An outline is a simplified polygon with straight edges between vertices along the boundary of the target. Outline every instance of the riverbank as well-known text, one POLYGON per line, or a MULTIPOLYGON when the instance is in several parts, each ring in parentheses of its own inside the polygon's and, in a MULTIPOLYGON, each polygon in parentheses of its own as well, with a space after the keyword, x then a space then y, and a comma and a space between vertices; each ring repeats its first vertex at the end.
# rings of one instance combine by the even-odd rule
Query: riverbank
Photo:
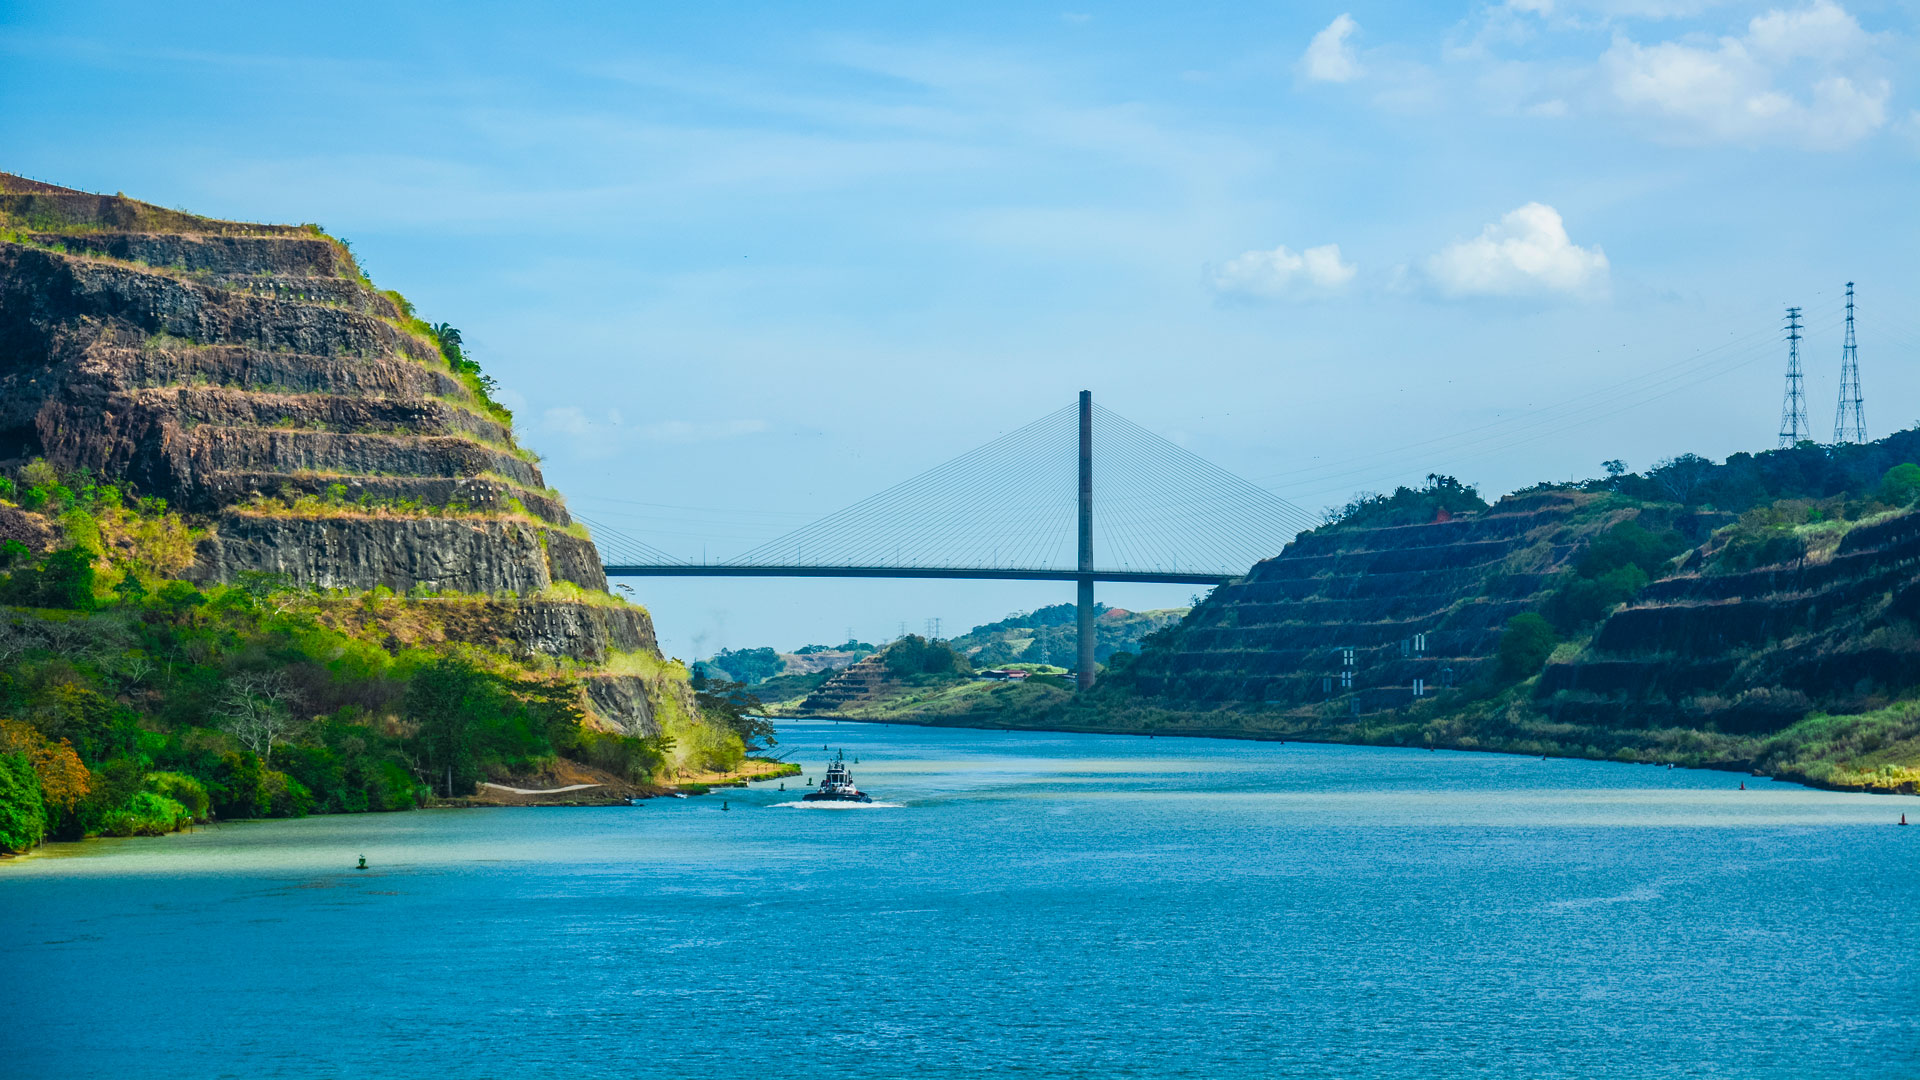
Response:
POLYGON ((1829 791, 1920 796, 1920 769, 1903 763, 1920 758, 1920 704, 1906 703, 1862 717, 1815 716, 1763 737, 1673 728, 1599 731, 1562 724, 1497 732, 1488 724, 1460 724, 1438 731, 1419 717, 1387 716, 1331 725, 1271 714, 1230 710, 1199 714, 1135 708, 1106 724, 1079 719, 1094 707, 1074 704, 1045 710, 953 711, 870 710, 805 718, 814 720, 1001 731, 1029 731, 1435 749, 1655 765, 1743 774, 1829 791), (1572 742, 1574 736, 1601 741, 1572 742))

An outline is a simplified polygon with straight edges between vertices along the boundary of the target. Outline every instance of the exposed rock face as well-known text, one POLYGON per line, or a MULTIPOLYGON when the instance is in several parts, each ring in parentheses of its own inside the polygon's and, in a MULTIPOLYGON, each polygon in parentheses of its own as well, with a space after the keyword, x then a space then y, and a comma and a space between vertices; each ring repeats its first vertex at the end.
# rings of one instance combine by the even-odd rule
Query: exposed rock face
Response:
MULTIPOLYGON (((484 618, 436 607, 451 623, 422 635, 599 664, 613 651, 657 650, 649 620, 640 609, 533 597, 563 582, 603 593, 607 583, 599 558, 514 437, 505 417, 473 392, 397 300, 364 280, 346 247, 313 228, 216 221, 125 199, 77 192, 0 174, 0 222, 13 238, 0 241, 0 465, 42 457, 63 470, 85 469, 167 502, 206 529, 194 575, 202 581, 231 581, 249 570, 282 574, 297 584, 360 591, 383 587, 522 598, 484 618)), ((655 714, 643 679, 609 676, 589 679, 596 712, 627 730, 651 731, 655 714)), ((17 522, 0 521, 0 537, 46 542, 17 522)))
POLYGON ((1505 498, 1486 512, 1413 526, 1324 531, 1299 538, 1280 555, 1256 565, 1245 579, 1219 588, 1182 623, 1147 648, 1129 675, 1140 693, 1208 706, 1249 703, 1284 708, 1329 701, 1370 711, 1408 704, 1416 677, 1431 687, 1467 682, 1494 659, 1505 620, 1538 607, 1552 580, 1590 535, 1613 523, 1605 519, 1573 525, 1573 514, 1586 496, 1556 493, 1505 498))
POLYGON ((290 580, 327 587, 360 590, 383 586, 403 593, 417 584, 434 591, 534 593, 552 584, 537 530, 519 521, 420 517, 306 517, 228 513, 220 520, 218 536, 202 545, 199 570, 210 580, 231 581, 243 570, 262 570, 286 575, 290 580))
POLYGON ((1920 653, 1910 631, 1920 605, 1920 513, 1909 513, 1848 532, 1830 559, 1714 576, 1685 574, 1653 582, 1632 605, 1612 614, 1597 632, 1590 655, 1577 662, 1547 665, 1538 687, 1541 703, 1558 720, 1619 726, 1698 725, 1709 722, 1724 732, 1766 731, 1790 724, 1815 706, 1837 712, 1858 711, 1875 694, 1920 685, 1920 653))

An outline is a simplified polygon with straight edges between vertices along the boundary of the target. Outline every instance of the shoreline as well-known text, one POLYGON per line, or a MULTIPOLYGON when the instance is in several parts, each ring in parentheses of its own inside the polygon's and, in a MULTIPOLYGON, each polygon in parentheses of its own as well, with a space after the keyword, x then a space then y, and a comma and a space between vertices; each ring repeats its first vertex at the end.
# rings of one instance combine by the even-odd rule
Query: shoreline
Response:
MULTIPOLYGON (((1218 728, 1194 728, 1154 731, 1121 730, 1066 724, 1028 725, 990 722, 976 718, 873 718, 829 715, 785 715, 781 720, 819 720, 847 723, 949 728, 990 731, 1108 735, 1142 738, 1200 738, 1252 742, 1293 742, 1335 746, 1357 746, 1407 750, 1444 750, 1463 753, 1498 754, 1515 757, 1534 757, 1535 753, 1479 745, 1471 746, 1449 745, 1415 746, 1385 741, 1332 738, 1314 735, 1249 732, 1218 728)), ((1687 764, 1663 761, 1624 761, 1613 757, 1546 753, 1539 757, 1739 774, 1812 789, 1855 794, 1920 797, 1920 791, 1883 786, 1834 784, 1791 771, 1769 773, 1753 767, 1751 761, 1729 761, 1724 764, 1687 764)))
POLYGON ((100 835, 67 840, 49 840, 21 852, 0 852, 0 865, 35 857, 54 844, 81 844, 97 840, 153 839, 239 823, 288 821, 309 818, 349 817, 367 814, 401 814, 429 810, 450 810, 504 808, 581 808, 637 805, 644 801, 678 795, 689 797, 703 795, 716 788, 746 788, 752 783, 802 774, 800 765, 774 759, 749 757, 742 764, 760 767, 724 773, 692 774, 668 785, 594 785, 633 792, 625 795, 612 790, 596 798, 576 787, 560 791, 515 792, 509 789, 449 799, 433 799, 421 805, 402 809, 307 814, 296 817, 211 818, 163 833, 122 836, 100 835))

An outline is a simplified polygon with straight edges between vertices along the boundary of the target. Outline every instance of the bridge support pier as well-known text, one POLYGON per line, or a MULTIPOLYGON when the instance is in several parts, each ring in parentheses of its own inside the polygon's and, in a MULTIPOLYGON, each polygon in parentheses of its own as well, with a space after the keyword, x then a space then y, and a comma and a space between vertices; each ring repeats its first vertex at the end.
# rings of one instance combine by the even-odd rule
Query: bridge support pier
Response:
POLYGON ((1093 568, 1092 479, 1092 411, 1091 392, 1082 390, 1079 401, 1078 548, 1077 635, 1076 675, 1078 690, 1087 690, 1093 685, 1095 666, 1095 621, 1093 579, 1090 575, 1093 568))

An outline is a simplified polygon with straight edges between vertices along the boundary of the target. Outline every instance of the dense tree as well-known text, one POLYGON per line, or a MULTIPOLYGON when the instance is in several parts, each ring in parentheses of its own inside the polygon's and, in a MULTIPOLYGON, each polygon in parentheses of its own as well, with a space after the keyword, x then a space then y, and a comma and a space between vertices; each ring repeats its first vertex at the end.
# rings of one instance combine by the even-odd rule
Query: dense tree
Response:
POLYGON ((0 753, 0 852, 15 852, 24 851, 40 843, 45 834, 45 811, 41 791, 29 759, 25 753, 0 753))
POLYGON ((709 666, 716 667, 729 678, 750 685, 781 674, 786 663, 775 650, 769 647, 751 649, 737 650, 724 649, 714 656, 709 666))
POLYGON ((1508 619, 1498 645, 1499 661, 1503 674, 1510 678, 1523 678, 1533 675, 1545 664, 1557 642, 1556 634, 1551 624, 1539 614, 1527 612, 1508 619))
POLYGON ((499 691, 494 680, 471 663, 458 657, 435 659, 413 673, 404 700, 404 713, 416 726, 423 770, 440 788, 443 795, 470 794, 479 776, 472 745, 475 726, 498 711, 499 691))
POLYGON ((738 735, 747 750, 770 748, 777 744, 774 725, 765 716, 765 704, 741 682, 716 679, 696 674, 693 683, 697 702, 705 714, 738 735))

